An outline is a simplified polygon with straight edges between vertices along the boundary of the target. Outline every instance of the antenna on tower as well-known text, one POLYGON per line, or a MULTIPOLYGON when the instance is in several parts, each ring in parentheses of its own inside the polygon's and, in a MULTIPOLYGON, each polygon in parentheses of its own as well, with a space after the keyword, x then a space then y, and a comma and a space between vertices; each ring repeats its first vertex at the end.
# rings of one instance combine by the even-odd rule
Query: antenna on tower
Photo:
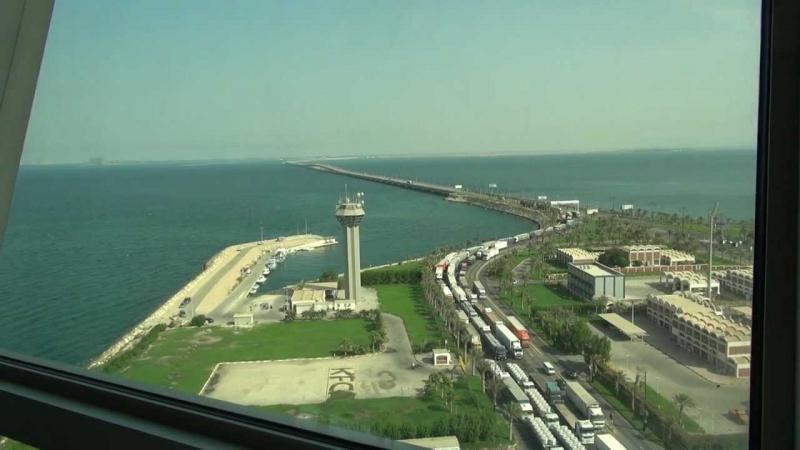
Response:
POLYGON ((709 214, 709 246, 708 269, 707 292, 708 297, 711 301, 713 298, 711 289, 713 252, 714 227, 719 204, 719 202, 715 202, 714 206, 711 210, 709 214))

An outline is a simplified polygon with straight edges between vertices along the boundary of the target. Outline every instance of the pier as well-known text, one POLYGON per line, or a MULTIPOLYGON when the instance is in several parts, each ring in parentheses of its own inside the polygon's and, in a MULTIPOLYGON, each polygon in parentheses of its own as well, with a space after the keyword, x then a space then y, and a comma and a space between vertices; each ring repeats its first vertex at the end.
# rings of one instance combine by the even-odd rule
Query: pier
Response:
POLYGON ((552 221, 547 212, 551 210, 549 204, 519 197, 496 194, 476 192, 438 184, 401 178, 354 171, 318 162, 288 162, 287 164, 310 169, 364 180, 417 191, 444 197, 449 200, 465 203, 517 216, 534 222, 541 228, 548 226, 552 221))

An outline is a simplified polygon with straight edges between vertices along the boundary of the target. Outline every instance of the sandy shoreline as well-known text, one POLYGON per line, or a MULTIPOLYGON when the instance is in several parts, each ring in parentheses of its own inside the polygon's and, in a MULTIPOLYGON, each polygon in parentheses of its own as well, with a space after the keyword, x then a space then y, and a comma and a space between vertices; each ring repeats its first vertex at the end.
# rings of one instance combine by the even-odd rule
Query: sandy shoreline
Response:
POLYGON ((88 365, 90 369, 104 364, 117 355, 133 346, 158 324, 169 324, 173 317, 178 314, 180 304, 184 298, 193 296, 211 278, 243 252, 248 252, 238 260, 236 265, 221 275, 220 279, 202 299, 192 299, 200 303, 195 305, 198 314, 211 309, 222 301, 227 294, 237 282, 240 268, 252 265, 264 252, 283 247, 291 252, 303 249, 311 249, 329 245, 322 236, 312 235, 298 235, 284 238, 238 244, 224 248, 212 257, 205 265, 204 270, 199 273, 182 288, 162 304, 146 318, 126 333, 88 365))

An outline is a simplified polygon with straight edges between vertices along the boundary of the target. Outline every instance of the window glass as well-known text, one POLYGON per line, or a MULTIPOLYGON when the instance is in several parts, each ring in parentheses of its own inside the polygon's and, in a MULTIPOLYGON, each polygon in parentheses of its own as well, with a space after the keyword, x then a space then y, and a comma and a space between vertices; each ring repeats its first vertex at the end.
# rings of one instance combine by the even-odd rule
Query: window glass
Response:
POLYGON ((172 1, 103 2, 84 0, 56 4, 7 232, 0 253, 0 347, 127 379, 300 418, 397 439, 427 439, 419 445, 500 448, 515 442, 531 447, 661 448, 666 445, 746 448, 749 406, 760 3, 755 1, 570 2, 172 1))

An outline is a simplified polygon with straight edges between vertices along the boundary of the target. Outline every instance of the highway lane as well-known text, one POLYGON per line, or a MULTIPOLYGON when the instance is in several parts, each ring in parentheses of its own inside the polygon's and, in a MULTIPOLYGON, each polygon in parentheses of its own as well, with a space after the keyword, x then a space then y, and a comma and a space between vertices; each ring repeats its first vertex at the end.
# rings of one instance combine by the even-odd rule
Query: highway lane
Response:
MULTIPOLYGON (((587 368, 581 355, 566 355, 555 353, 546 342, 529 328, 527 329, 531 338, 531 345, 523 351, 525 355, 522 360, 515 361, 532 376, 533 380, 538 386, 543 387, 545 382, 556 378, 546 376, 541 370, 544 361, 553 362, 557 367, 557 376, 563 367, 579 367, 587 368)), ((608 413, 614 411, 614 424, 610 431, 626 448, 649 450, 662 448, 656 444, 644 438, 641 433, 615 411, 611 405, 601 396, 595 395, 596 399, 608 417, 608 413)), ((468 269, 467 278, 470 283, 476 279, 480 279, 487 291, 487 298, 479 303, 489 307, 503 318, 508 315, 514 315, 513 311, 498 299, 498 292, 497 285, 484 274, 484 270, 487 266, 487 261, 477 261, 468 269)), ((508 247, 507 252, 526 246, 528 241, 508 247)))

